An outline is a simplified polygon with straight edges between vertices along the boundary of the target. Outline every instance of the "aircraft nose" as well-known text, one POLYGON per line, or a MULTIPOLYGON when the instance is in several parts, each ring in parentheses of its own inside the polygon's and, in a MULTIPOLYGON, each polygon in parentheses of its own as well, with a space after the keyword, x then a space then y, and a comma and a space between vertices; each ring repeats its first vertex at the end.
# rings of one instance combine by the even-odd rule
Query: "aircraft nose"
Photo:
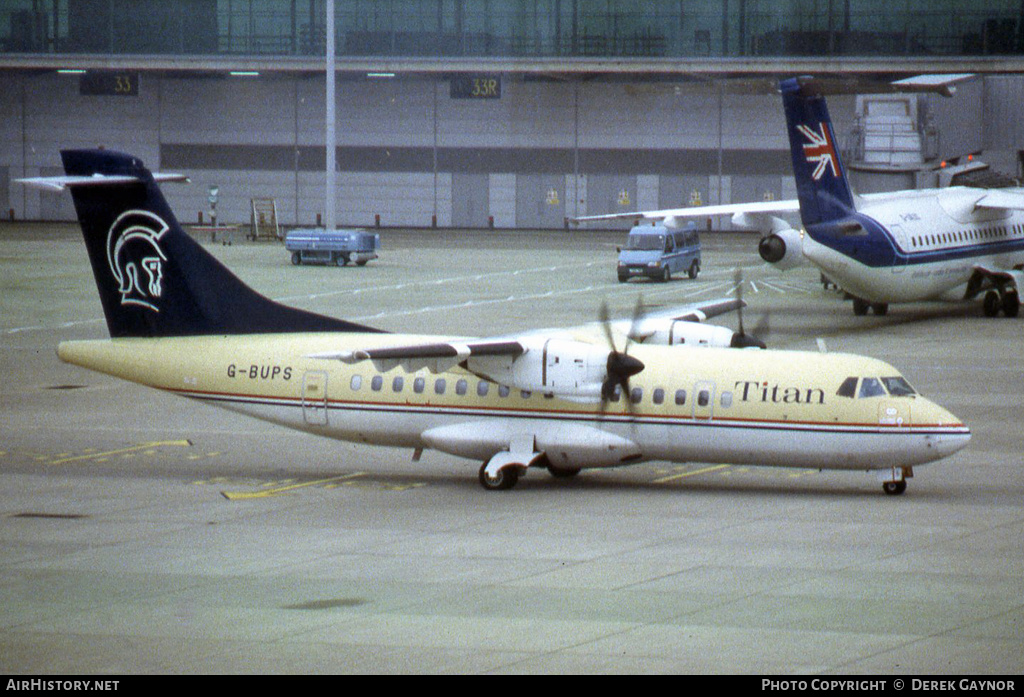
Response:
POLYGON ((969 427, 953 414, 944 408, 929 402, 929 421, 934 429, 928 440, 929 446, 935 450, 938 458, 946 457, 955 453, 967 446, 971 439, 972 434, 969 427))

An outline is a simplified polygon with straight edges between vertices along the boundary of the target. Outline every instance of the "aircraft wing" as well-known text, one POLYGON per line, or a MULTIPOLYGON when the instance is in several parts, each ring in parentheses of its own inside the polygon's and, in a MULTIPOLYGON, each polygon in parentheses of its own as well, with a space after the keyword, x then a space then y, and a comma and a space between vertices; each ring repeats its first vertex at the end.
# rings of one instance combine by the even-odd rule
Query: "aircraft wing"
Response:
POLYGON ((515 358, 524 353, 526 349, 519 341, 504 339, 494 340, 470 340, 464 343, 456 342, 435 342, 376 348, 349 350, 312 354, 308 358, 340 361, 351 364, 366 360, 372 361, 377 369, 384 372, 400 365, 405 367, 410 373, 425 367, 432 372, 443 372, 471 357, 492 357, 505 356, 515 358))
POLYGON ((747 306, 747 302, 737 298, 723 298, 700 303, 648 309, 644 308, 634 317, 608 320, 607 327, 598 321, 566 328, 533 330, 519 336, 524 338, 537 336, 566 337, 600 346, 606 345, 608 329, 623 341, 630 340, 643 343, 659 332, 664 336, 675 326, 674 332, 685 332, 689 337, 689 343, 711 346, 728 347, 732 345, 733 330, 704 323, 709 319, 727 313, 737 311, 747 306), (678 322, 704 324, 704 328, 682 329, 677 326, 678 322))
POLYGON ((670 227, 677 227, 680 220, 711 217, 722 215, 745 215, 794 213, 799 211, 799 201, 795 199, 786 200, 685 207, 683 208, 643 211, 579 217, 569 219, 575 224, 616 220, 660 220, 670 227))
POLYGON ((643 320, 668 319, 682 321, 702 322, 722 314, 735 311, 746 306, 746 302, 736 298, 724 298, 702 303, 667 308, 646 312, 642 316, 643 320))
POLYGON ((1024 189, 1013 188, 1015 189, 989 189, 975 204, 975 208, 1005 209, 1016 210, 1024 210, 1024 189))

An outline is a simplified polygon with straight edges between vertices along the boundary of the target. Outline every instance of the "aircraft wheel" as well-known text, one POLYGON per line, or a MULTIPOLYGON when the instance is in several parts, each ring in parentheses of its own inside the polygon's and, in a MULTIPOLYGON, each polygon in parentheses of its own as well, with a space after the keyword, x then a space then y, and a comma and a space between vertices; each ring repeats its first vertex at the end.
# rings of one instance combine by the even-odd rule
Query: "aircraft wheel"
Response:
POLYGON ((999 313, 1001 302, 999 295, 996 291, 990 290, 985 295, 983 303, 983 311, 986 317, 996 317, 999 313))
POLYGON ((292 253, 291 258, 291 263, 294 265, 301 265, 301 254, 297 251, 292 253))
POLYGON ((883 316, 887 314, 888 308, 888 303, 876 303, 871 305, 872 310, 876 316, 883 316))
POLYGON ((498 471, 494 477, 489 476, 486 471, 487 463, 485 462, 481 467, 479 471, 479 480, 484 489, 491 491, 508 490, 514 487, 519 478, 519 469, 514 465, 504 467, 498 471))
POLYGON ((854 297, 853 300, 853 311, 856 316, 862 316, 866 315, 870 306, 868 302, 860 298, 854 297))
POLYGON ((574 477, 580 473, 580 468, 562 468, 550 466, 548 468, 549 473, 554 477, 560 479, 565 479, 574 477))
POLYGON ((688 275, 691 280, 696 279, 699 273, 699 266, 695 260, 691 265, 688 271, 688 275))
POLYGON ((1001 304, 1003 312, 1006 317, 1017 317, 1020 309, 1020 302, 1018 293, 1014 290, 1008 291, 1003 294, 1001 304))
POLYGON ((906 489, 906 481, 902 480, 901 481, 887 482, 883 483, 883 490, 887 495, 894 496, 902 495, 906 489))
POLYGON ((347 265, 349 261, 348 255, 340 254, 335 257, 335 264, 340 267, 343 267, 347 265))

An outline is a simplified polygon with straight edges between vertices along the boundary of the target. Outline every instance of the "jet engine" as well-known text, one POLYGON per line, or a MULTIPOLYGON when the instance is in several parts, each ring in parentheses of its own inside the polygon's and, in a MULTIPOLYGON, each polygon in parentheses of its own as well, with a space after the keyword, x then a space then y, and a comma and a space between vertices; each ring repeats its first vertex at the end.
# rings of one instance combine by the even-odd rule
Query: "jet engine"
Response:
POLYGON ((762 259, 776 268, 783 271, 805 264, 802 246, 802 233, 792 228, 787 228, 782 230, 775 231, 761 239, 758 246, 758 250, 762 259))

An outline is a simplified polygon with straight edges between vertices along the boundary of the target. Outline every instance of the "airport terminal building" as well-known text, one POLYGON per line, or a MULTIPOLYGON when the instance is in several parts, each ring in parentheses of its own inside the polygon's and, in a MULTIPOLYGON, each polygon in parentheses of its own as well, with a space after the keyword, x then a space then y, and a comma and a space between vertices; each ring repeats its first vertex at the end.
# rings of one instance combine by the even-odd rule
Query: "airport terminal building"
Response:
MULTIPOLYGON (((878 101, 849 95, 829 99, 842 147, 863 190, 933 185, 928 173, 942 160, 976 154, 1004 173, 1018 177, 1024 140, 1024 6, 1017 0, 933 0, 923 12, 916 3, 858 0, 335 0, 338 224, 422 227, 562 228, 570 216, 794 196, 783 112, 776 88, 778 77, 803 74, 894 79, 920 73, 971 73, 951 99, 920 95, 878 101)), ((273 197, 285 225, 314 225, 324 210, 326 0, 0 0, 0 214, 18 220, 73 220, 71 199, 15 185, 15 178, 61 174, 60 148, 102 146, 139 155, 150 169, 187 174, 193 185, 164 187, 170 203, 186 224, 209 216, 208 187, 217 185, 220 221, 248 223, 251 198, 273 197)))

